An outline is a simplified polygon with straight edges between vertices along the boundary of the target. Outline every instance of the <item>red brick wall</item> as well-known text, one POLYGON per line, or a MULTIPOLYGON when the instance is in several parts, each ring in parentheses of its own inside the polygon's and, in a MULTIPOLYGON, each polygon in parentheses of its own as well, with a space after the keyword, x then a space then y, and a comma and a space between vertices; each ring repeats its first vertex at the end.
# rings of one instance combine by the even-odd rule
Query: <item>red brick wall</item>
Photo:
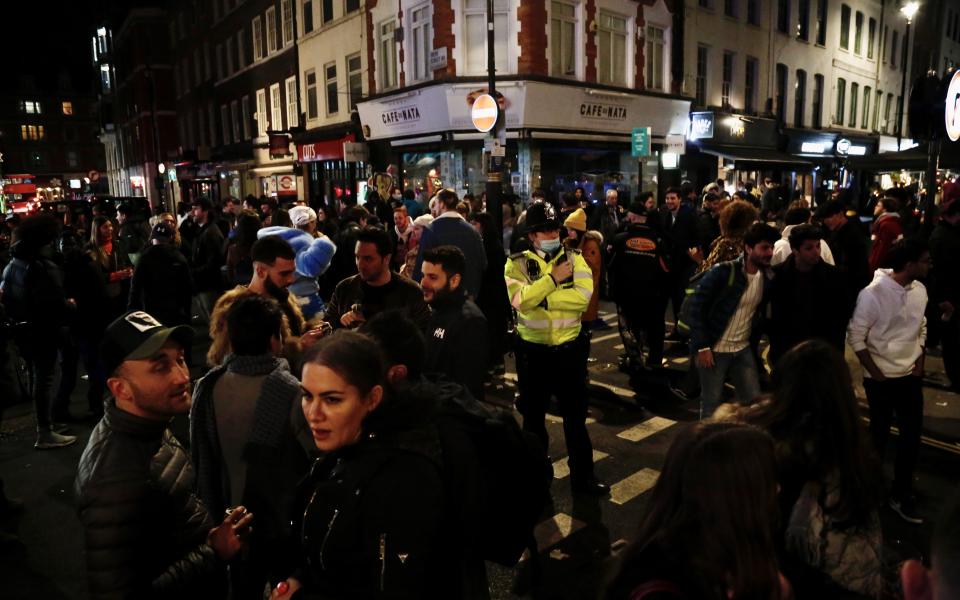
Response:
MULTIPOLYGON (((398 57, 399 65, 398 83, 401 88, 405 86, 405 57, 403 39, 401 39, 399 43, 399 53, 398 57)), ((403 18, 403 10, 398 10, 397 17, 398 23, 401 27, 405 26, 403 18)))
POLYGON ((434 71, 434 78, 443 78, 447 76, 456 76, 456 65, 453 57, 456 40, 454 33, 454 13, 451 0, 433 0, 433 30, 434 34, 433 49, 448 47, 447 68, 434 71))
POLYGON ((585 80, 588 82, 596 82, 597 78, 596 61, 598 52, 597 51, 595 27, 596 28, 597 9, 595 0, 588 0, 585 4, 585 23, 587 24, 585 58, 586 65, 585 72, 585 80), (591 32, 591 24, 594 30, 591 32))
POLYGON ((520 48, 520 56, 518 62, 518 73, 523 74, 531 74, 548 75, 548 65, 546 52, 548 43, 547 34, 547 13, 545 1, 523 1, 518 8, 518 14, 520 26, 518 37, 520 48))

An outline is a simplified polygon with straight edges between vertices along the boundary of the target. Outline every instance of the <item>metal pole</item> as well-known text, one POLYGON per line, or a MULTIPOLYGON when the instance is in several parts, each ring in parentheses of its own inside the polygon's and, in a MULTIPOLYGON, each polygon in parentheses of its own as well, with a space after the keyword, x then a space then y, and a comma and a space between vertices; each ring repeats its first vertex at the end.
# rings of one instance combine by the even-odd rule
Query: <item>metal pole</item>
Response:
MULTIPOLYGON (((486 195, 486 209, 492 215, 498 236, 497 240, 502 239, 502 215, 501 182, 501 174, 497 160, 492 155, 487 157, 488 161, 487 168, 487 179, 485 187, 486 195), (497 168, 493 168, 496 163, 497 168)), ((494 20, 494 0, 487 0, 487 51, 488 92, 493 99, 497 101, 495 82, 495 49, 494 20)), ((496 125, 490 131, 490 139, 497 139, 498 131, 505 126, 503 114, 499 113, 496 125)))
POLYGON ((901 65, 902 71, 902 75, 900 95, 900 99, 898 105, 897 138, 897 146, 899 152, 901 150, 902 134, 904 116, 905 98, 905 88, 907 72, 907 63, 909 44, 911 21, 908 19, 903 42, 903 48, 901 65))
POLYGON ((933 208, 936 196, 937 188, 936 178, 937 176, 940 147, 940 140, 933 135, 928 144, 928 160, 925 178, 925 187, 927 192, 923 215, 924 221, 928 220, 933 212, 933 208))

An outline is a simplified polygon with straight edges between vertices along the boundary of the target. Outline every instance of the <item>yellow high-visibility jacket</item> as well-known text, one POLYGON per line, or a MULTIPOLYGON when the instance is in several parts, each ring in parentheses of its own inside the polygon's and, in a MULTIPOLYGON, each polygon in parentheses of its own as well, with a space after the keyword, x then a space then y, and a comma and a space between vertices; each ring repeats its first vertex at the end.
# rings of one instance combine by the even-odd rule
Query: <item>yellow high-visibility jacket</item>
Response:
POLYGON ((592 270, 577 249, 567 249, 557 254, 549 263, 534 251, 529 250, 511 255, 506 263, 504 274, 507 286, 509 300, 517 313, 517 332, 524 341, 554 346, 574 340, 580 334, 581 314, 587 309, 594 290, 592 270), (554 265, 566 254, 573 265, 572 281, 568 280, 557 287, 550 275, 554 265))

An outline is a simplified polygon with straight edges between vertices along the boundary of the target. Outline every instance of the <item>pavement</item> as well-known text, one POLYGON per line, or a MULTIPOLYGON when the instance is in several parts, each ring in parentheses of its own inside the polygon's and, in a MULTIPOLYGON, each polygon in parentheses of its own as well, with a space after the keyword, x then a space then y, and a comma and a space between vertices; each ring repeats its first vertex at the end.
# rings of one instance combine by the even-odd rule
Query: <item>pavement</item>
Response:
MULTIPOLYGON (((676 399, 664 386, 653 381, 631 381, 617 367, 617 357, 622 349, 612 305, 601 303, 602 317, 614 327, 594 333, 589 371, 591 379, 588 427, 593 442, 597 476, 613 488, 610 497, 598 499, 575 497, 570 493, 561 422, 557 416, 547 416, 551 456, 556 458, 552 500, 535 531, 539 552, 511 568, 488 564, 492 595, 496 599, 594 599, 617 554, 630 542, 640 522, 669 445, 680 430, 698 419, 697 403, 676 399)), ((21 598, 86 599, 81 529, 74 510, 72 486, 79 458, 93 423, 81 423, 72 429, 81 439, 72 447, 54 451, 34 451, 31 407, 20 405, 7 410, 0 428, 0 470, 10 494, 25 499, 28 508, 18 520, 0 524, 3 529, 16 532, 26 544, 0 555, 0 597, 12 600, 21 598)), ((907 557, 925 558, 936 515, 960 477, 960 397, 943 389, 942 366, 936 356, 930 356, 925 388, 925 436, 918 464, 916 490, 926 524, 910 527, 885 508, 881 513, 885 538, 885 559, 890 565, 892 587, 895 564, 907 557)), ((512 361, 508 356, 506 374, 488 387, 488 401, 512 411, 515 378, 512 361)), ((669 373, 679 380, 686 368, 686 358, 678 345, 668 349, 669 373)), ((85 382, 80 381, 72 408, 79 414, 84 403, 85 382)), ((892 448, 885 460, 888 481, 892 474, 892 448)), ((173 428, 185 437, 185 420, 177 419, 173 428)), ((198 360, 204 348, 194 347, 198 360)))

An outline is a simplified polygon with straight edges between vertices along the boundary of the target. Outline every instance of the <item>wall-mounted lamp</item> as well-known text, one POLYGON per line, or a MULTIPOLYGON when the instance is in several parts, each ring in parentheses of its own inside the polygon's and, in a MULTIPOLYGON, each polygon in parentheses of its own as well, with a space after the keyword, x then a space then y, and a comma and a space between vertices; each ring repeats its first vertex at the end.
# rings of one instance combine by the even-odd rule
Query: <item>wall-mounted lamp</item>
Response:
POLYGON ((589 32, 594 33, 597 31, 597 27, 596 20, 591 20, 588 24, 587 28, 589 32))

